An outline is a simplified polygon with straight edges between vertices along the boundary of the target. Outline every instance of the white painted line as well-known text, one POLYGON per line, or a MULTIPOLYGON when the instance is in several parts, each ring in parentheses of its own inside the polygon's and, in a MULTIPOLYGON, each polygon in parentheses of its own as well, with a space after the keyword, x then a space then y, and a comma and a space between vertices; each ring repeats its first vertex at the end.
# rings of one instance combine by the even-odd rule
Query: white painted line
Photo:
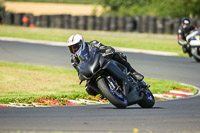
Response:
MULTIPOLYGON (((170 52, 155 51, 151 50, 134 49, 131 48, 130 48, 112 47, 115 48, 116 51, 127 52, 137 53, 150 54, 155 55, 170 56, 178 56, 178 53, 170 52)), ((0 37, 0 40, 5 41, 15 41, 29 43, 34 43, 46 45, 57 46, 66 46, 67 48, 66 43, 67 42, 56 42, 50 41, 34 40, 26 39, 18 38, 4 37, 0 37)))
POLYGON ((20 38, 16 38, 4 37, 0 37, 0 40, 5 41, 15 41, 19 42, 32 43, 42 44, 46 45, 57 46, 66 46, 66 43, 64 42, 58 42, 50 41, 36 40, 26 39, 20 38))
POLYGON ((171 56, 178 56, 178 53, 170 52, 155 51, 151 50, 146 50, 136 49, 126 48, 114 47, 116 50, 124 52, 129 52, 138 53, 149 54, 156 55, 171 56))

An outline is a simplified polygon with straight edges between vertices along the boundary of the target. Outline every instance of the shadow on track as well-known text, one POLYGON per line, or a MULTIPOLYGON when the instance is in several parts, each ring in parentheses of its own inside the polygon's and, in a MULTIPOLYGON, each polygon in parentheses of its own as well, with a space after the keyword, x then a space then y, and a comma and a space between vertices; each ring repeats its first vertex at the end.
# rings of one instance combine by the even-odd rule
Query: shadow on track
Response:
MULTIPOLYGON (((135 109, 140 110, 138 109, 142 110, 146 110, 149 109, 147 110, 160 109, 164 109, 166 108, 158 107, 148 108, 134 107, 128 107, 125 109, 119 109, 122 110, 131 109, 135 109)), ((101 109, 117 109, 119 108, 111 107, 101 107, 101 109)))

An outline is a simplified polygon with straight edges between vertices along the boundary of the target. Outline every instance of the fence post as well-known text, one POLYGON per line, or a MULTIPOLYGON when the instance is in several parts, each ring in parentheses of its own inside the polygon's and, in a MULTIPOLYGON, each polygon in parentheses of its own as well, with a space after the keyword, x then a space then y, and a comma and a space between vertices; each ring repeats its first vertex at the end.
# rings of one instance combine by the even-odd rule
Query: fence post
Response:
POLYGON ((177 34, 178 29, 181 23, 181 20, 177 18, 173 20, 173 33, 176 34, 177 34))
POLYGON ((41 15, 40 17, 39 15, 39 19, 40 23, 39 26, 44 27, 50 27, 50 16, 48 15, 41 15))
POLYGON ((164 19, 162 18, 157 18, 156 23, 156 33, 163 34, 165 29, 163 28, 165 28, 164 25, 164 19))
POLYGON ((129 32, 135 30, 135 24, 136 26, 135 22, 136 23, 133 17, 125 17, 125 31, 129 32))
POLYGON ((71 16, 71 23, 70 21, 71 25, 71 28, 74 29, 78 29, 78 18, 79 20, 78 16, 71 16))
POLYGON ((0 11, 0 24, 3 24, 4 15, 4 11, 0 11))
POLYGON ((50 18, 50 27, 61 28, 63 27, 63 15, 51 15, 50 18))
POLYGON ((173 22, 171 18, 166 18, 164 19, 165 23, 164 27, 165 31, 164 33, 168 34, 172 34, 173 32, 173 22))
POLYGON ((149 31, 148 30, 149 16, 141 16, 141 32, 145 33, 145 32, 149 31))
POLYGON ((3 15, 4 20, 3 18, 3 23, 10 25, 12 25, 14 20, 14 14, 11 12, 5 12, 4 17, 3 15))
POLYGON ((112 16, 110 19, 110 25, 109 29, 112 31, 116 31, 118 26, 117 23, 117 19, 119 19, 115 16, 112 16))
POLYGON ((117 26, 118 24, 117 30, 121 31, 125 31, 125 17, 121 16, 119 18, 118 16, 117 22, 117 26))
POLYGON ((86 23, 87 25, 87 16, 79 16, 78 25, 78 29, 85 30, 86 30, 86 25, 87 27, 86 23))
POLYGON ((96 21, 96 16, 88 16, 87 19, 88 19, 87 24, 87 29, 90 30, 95 30, 95 25, 96 27, 95 23, 96 25, 95 19, 96 21))
POLYGON ((105 31, 109 31, 110 29, 110 21, 111 17, 109 16, 104 16, 103 19, 103 30, 105 31))
POLYGON ((54 23, 56 28, 63 28, 64 27, 63 24, 63 15, 55 15, 54 18, 54 23))
POLYGON ((149 16, 148 19, 148 24, 147 29, 148 27, 148 33, 156 33, 156 22, 157 18, 154 16, 149 16))
POLYGON ((63 18, 63 27, 66 29, 70 29, 71 27, 71 22, 70 24, 71 20, 70 22, 71 18, 71 15, 64 15, 63 18))
POLYGON ((24 14, 22 13, 15 13, 14 16, 14 25, 22 25, 22 18, 24 14))
POLYGON ((95 30, 103 30, 103 18, 101 17, 96 17, 96 21, 95 19, 96 25, 95 23, 96 27, 95 25, 95 30))
POLYGON ((142 27, 141 29, 142 25, 141 27, 142 24, 141 23, 142 17, 141 16, 136 16, 135 18, 136 24, 135 28, 136 26, 136 31, 138 32, 142 32, 142 27))
POLYGON ((55 15, 50 15, 50 21, 49 25, 51 28, 55 27, 55 20, 54 22, 55 15))
POLYGON ((40 27, 40 16, 34 16, 35 21, 35 25, 36 27, 40 27))

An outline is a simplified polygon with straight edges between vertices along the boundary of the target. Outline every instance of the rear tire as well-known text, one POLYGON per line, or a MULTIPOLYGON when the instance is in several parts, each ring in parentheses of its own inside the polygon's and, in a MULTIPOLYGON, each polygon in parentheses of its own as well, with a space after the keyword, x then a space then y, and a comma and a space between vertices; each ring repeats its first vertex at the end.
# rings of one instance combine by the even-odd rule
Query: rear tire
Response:
POLYGON ((106 79, 102 78, 97 81, 98 87, 101 91, 104 97, 106 97, 115 107, 123 109, 124 107, 125 109, 127 105, 127 101, 125 97, 123 95, 123 98, 121 99, 115 95, 111 88, 109 86, 106 81, 106 79))
POLYGON ((154 106, 155 102, 154 96, 153 95, 149 89, 146 89, 144 93, 143 99, 138 102, 138 106, 139 105, 143 108, 152 108, 154 106))

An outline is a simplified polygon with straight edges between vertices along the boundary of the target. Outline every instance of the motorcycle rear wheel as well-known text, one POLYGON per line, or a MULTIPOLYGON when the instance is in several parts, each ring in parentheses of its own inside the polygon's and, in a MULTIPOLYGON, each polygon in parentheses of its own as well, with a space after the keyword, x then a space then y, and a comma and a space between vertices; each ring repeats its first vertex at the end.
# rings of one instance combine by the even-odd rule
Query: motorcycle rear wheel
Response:
POLYGON ((108 83, 105 78, 102 78, 97 81, 98 87, 101 91, 104 97, 106 97, 115 107, 123 109, 124 107, 125 109, 127 105, 127 101, 125 97, 123 95, 123 98, 121 98, 117 97, 117 96, 112 90, 109 86, 108 83))

